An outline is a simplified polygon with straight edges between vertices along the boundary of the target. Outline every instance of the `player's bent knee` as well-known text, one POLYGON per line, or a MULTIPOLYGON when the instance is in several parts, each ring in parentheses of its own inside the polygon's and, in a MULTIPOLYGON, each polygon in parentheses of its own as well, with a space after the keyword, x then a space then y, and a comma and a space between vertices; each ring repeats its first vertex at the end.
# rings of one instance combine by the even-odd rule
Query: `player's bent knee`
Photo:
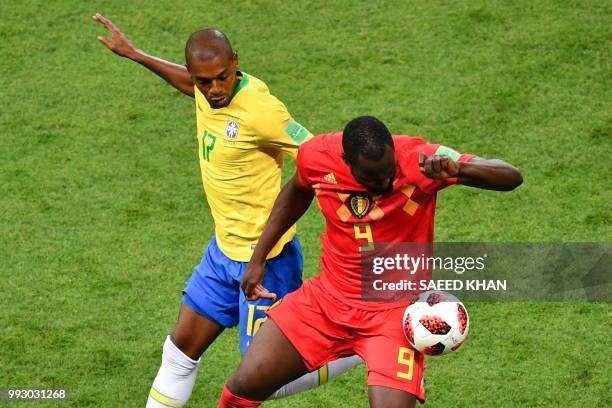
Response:
POLYGON ((171 335, 172 342, 186 355, 195 360, 199 359, 202 354, 214 341, 222 332, 225 329, 217 323, 199 314, 184 304, 182 303, 179 317, 176 326, 171 335))
POLYGON ((254 388, 249 380, 249 376, 244 373, 240 369, 228 380, 227 385, 228 389, 235 395, 244 398, 255 399, 254 388))
POLYGON ((266 377, 260 374, 266 370, 259 370, 259 366, 246 366, 241 362, 240 366, 228 381, 227 386, 230 391, 237 396, 252 400, 265 400, 269 395, 273 393, 275 389, 268 389, 270 388, 265 379, 266 377))

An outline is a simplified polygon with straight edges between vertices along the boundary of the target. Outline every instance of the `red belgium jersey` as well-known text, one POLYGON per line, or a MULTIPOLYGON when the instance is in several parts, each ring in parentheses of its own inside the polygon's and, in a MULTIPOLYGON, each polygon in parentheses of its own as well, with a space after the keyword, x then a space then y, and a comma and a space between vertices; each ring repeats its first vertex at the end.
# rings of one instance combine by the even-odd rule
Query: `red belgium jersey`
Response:
POLYGON ((373 195, 354 179, 347 164, 342 160, 342 132, 319 135, 302 145, 298 151, 297 166, 299 180, 301 184, 314 190, 317 202, 326 220, 326 228, 321 236, 322 248, 320 279, 328 291, 358 307, 367 309, 380 308, 380 304, 367 304, 360 301, 361 291, 361 253, 374 248, 374 243, 413 242, 433 242, 434 218, 437 191, 449 185, 456 183, 456 179, 434 180, 426 177, 419 169, 419 153, 423 151, 428 157, 437 154, 446 155, 457 161, 470 161, 475 155, 460 154, 450 148, 436 144, 430 144, 419 138, 407 136, 393 136, 397 165, 392 190, 382 195, 373 195))

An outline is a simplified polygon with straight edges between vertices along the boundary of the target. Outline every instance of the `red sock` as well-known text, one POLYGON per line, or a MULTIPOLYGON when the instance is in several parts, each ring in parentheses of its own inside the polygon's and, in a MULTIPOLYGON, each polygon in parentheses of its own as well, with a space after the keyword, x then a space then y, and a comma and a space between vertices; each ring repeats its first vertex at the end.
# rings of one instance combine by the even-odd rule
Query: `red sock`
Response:
POLYGON ((243 398, 235 395, 228 389, 226 384, 225 384, 218 404, 218 408, 255 408, 259 407, 262 403, 262 401, 254 401, 243 398))

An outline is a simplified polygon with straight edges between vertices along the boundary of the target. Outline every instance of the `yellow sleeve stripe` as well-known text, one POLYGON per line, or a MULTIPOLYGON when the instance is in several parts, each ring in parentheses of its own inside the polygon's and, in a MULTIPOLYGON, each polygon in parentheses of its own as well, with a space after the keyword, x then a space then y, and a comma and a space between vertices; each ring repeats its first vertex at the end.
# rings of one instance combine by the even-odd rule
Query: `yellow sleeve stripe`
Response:
POLYGON ((326 364, 318 370, 319 378, 319 386, 328 382, 328 373, 329 375, 328 369, 328 365, 326 364))
POLYGON ((170 398, 160 393, 156 390, 152 388, 151 387, 149 395, 155 400, 160 403, 169 407, 175 408, 179 408, 183 405, 181 401, 179 400, 170 398))

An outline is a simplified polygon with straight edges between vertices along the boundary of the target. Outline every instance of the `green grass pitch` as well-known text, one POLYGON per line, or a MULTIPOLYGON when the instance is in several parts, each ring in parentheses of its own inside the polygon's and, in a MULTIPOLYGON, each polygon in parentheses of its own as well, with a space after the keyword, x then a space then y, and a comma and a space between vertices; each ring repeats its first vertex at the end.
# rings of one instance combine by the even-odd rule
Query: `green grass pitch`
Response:
MULTIPOLYGON (((612 4, 605 1, 531 0, 505 1, 272 1, 216 2, 28 1, 4 0, 0 6, 0 138, 0 198, 2 294, 0 298, 0 387, 69 388, 67 407, 142 407, 159 364, 162 342, 174 324, 184 283, 214 230, 202 190, 196 149, 194 103, 139 66, 110 54, 95 38, 104 30, 90 19, 98 11, 115 21, 140 49, 182 63, 184 41, 193 30, 214 26, 226 31, 239 55, 242 69, 263 79, 300 122, 315 133, 338 130, 351 118, 365 113, 381 117, 394 133, 412 134, 482 156, 502 158, 522 169, 526 181, 515 193, 503 194, 456 187, 440 193, 436 229, 437 241, 532 242, 611 241, 612 71, 612 4)), ((427 360, 428 406, 612 406, 612 312, 609 303, 467 303, 473 323, 467 344, 456 354, 427 360)), ((189 407, 215 406, 223 384, 239 361, 236 331, 228 329, 205 355, 189 407)), ((361 366, 323 388, 268 404, 272 407, 367 407, 365 369, 361 366)), ((322 218, 314 205, 299 224, 308 277, 317 273, 322 218)))

